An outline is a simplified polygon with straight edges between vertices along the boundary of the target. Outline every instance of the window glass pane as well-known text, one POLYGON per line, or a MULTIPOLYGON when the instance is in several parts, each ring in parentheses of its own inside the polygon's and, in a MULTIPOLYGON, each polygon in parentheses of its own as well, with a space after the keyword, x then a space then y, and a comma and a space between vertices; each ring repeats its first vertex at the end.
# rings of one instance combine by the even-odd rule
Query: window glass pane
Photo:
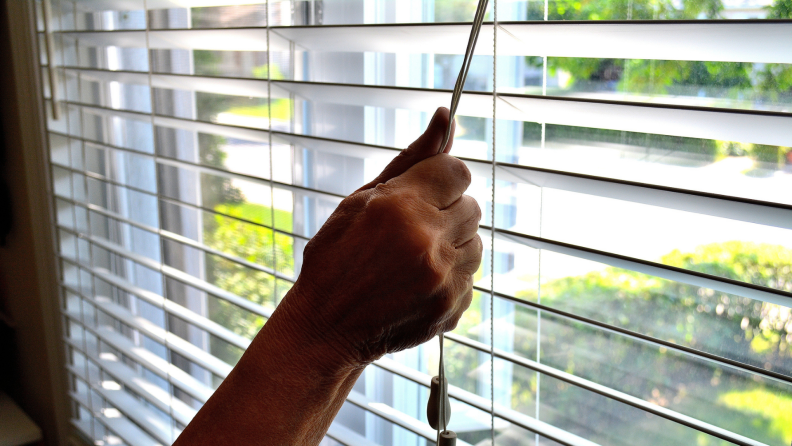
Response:
MULTIPOLYGON (((445 39, 464 48, 476 0, 374 0, 207 2, 125 0, 121 2, 52 0, 54 53, 47 56, 40 0, 36 0, 42 80, 53 70, 59 94, 43 88, 59 249, 75 426, 91 441, 101 444, 171 443, 215 389, 300 274, 303 249, 344 198, 375 177, 390 160, 424 131, 436 106, 447 104, 464 56, 445 39), (376 40, 396 29, 405 39, 376 40), (62 115, 54 120, 52 99, 62 115), (336 38, 344 45, 322 46, 336 38)), ((612 25, 645 33, 648 20, 789 19, 787 0, 715 0, 709 3, 603 0, 498 0, 498 57, 492 58, 492 25, 484 24, 457 118, 453 154, 462 157, 472 172, 471 194, 482 208, 483 263, 476 275, 471 305, 445 343, 446 372, 460 399, 453 399, 452 427, 468 445, 494 445, 559 445, 519 426, 534 418, 600 444, 722 444, 720 440, 489 354, 490 346, 768 444, 789 444, 789 386, 766 373, 792 376, 790 308, 746 296, 659 277, 530 246, 521 235, 544 238, 792 293, 790 230, 671 209, 678 203, 607 198, 597 188, 555 190, 536 177, 543 168, 570 182, 575 174, 603 177, 617 191, 621 180, 791 206, 792 150, 782 136, 720 136, 713 126, 700 131, 633 125, 638 131, 615 131, 586 117, 544 123, 518 106, 548 96, 569 104, 610 104, 630 110, 681 109, 700 114, 716 108, 763 124, 791 113, 790 66, 782 51, 745 62, 731 56, 719 41, 690 39, 678 54, 665 52, 674 39, 655 39, 631 54, 626 45, 602 45, 580 54, 536 50, 531 42, 509 49, 510 42, 533 29, 571 26, 597 40, 612 25), (698 351, 759 368, 749 372, 697 357, 698 351), (617 21, 621 23, 546 25, 545 21, 617 21), (491 403, 499 409, 495 420, 483 409, 491 403), (491 92, 496 83, 500 99, 494 111, 491 92), (713 45, 713 52, 696 52, 704 43, 713 45), (510 100, 521 113, 509 116, 510 100), (492 244, 490 225, 500 231, 492 244)), ((427 388, 400 375, 427 377, 437 373, 439 350, 435 339, 367 368, 323 444, 352 443, 428 446, 435 440, 426 423, 427 388), (410 423, 393 423, 381 415, 398 412, 410 423)), ((706 30, 748 26, 753 43, 779 22, 708 22, 706 30)), ((491 1, 484 20, 492 23, 495 3, 491 1)), ((584 48, 586 42, 572 40, 570 47, 584 48)))

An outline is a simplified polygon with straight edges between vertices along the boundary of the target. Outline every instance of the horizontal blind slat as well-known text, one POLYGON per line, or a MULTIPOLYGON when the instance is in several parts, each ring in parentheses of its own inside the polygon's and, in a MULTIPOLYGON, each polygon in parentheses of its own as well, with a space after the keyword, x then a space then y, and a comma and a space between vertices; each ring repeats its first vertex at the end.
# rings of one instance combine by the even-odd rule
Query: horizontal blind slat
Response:
POLYGON ((546 171, 521 166, 497 164, 497 176, 499 180, 512 181, 521 184, 529 184, 544 187, 638 203, 706 215, 787 229, 792 229, 792 208, 777 207, 740 201, 727 197, 719 198, 661 189, 591 177, 585 177, 546 171))
POLYGON ((326 435, 331 438, 347 446, 380 446, 377 444, 367 439, 356 432, 336 422, 334 422, 329 428, 326 435))
POLYGON ((474 290, 483 293, 491 294, 497 297, 511 302, 517 305, 545 312, 567 320, 573 321, 608 332, 617 334, 682 353, 694 357, 698 357, 704 360, 711 361, 736 370, 741 370, 771 379, 779 383, 786 384, 792 383, 792 376, 782 374, 721 356, 647 335, 575 314, 560 310, 554 307, 522 299, 497 291, 493 293, 488 289, 474 285, 474 290))
MULTIPOLYGON (((496 229, 496 239, 531 247, 535 249, 543 249, 624 269, 704 288, 708 288, 728 294, 732 294, 774 304, 785 306, 792 304, 792 293, 728 279, 660 264, 655 262, 645 261, 559 242, 500 229, 496 229)), ((491 230, 487 228, 479 228, 479 235, 483 237, 491 237, 491 230)))
MULTIPOLYGON (((496 357, 552 377, 631 406, 708 434, 742 446, 767 446, 766 444, 753 440, 722 428, 630 395, 528 359, 496 348, 493 352, 496 357)), ((486 353, 490 353, 490 346, 453 333, 445 335, 451 340, 486 353)), ((499 417, 509 420, 515 416, 508 417, 510 409, 496 405, 496 411, 499 417)))
MULTIPOLYGON (((105 11, 116 10, 118 11, 143 9, 144 5, 143 0, 73 0, 74 5, 81 11, 105 11)), ((229 0, 147 0, 145 4, 149 9, 161 9, 180 8, 203 7, 231 6, 239 4, 239 1, 229 0)), ((248 4, 264 4, 267 0, 245 0, 241 3, 248 4)))
POLYGON ((162 378, 167 380, 186 393, 200 402, 205 403, 213 393, 211 389, 184 371, 144 348, 138 346, 121 334, 105 327, 100 327, 94 332, 100 339, 128 356, 162 378))
MULTIPOLYGON (((783 228, 792 228, 792 206, 779 203, 765 202, 724 195, 719 195, 687 189, 594 176, 507 163, 497 163, 496 168, 498 178, 520 184, 529 184, 650 205, 783 228)), ((331 154, 342 155, 383 162, 393 159, 401 149, 280 132, 272 132, 273 143, 292 144, 299 147, 331 154)), ((224 135, 226 130, 231 130, 226 136, 242 135, 234 132, 239 129, 218 124, 196 123, 196 128, 191 128, 194 121, 170 118, 156 118, 157 125, 173 127, 224 135)), ((491 175, 491 163, 482 160, 460 157, 475 176, 487 177, 491 175)), ((222 168, 201 166, 185 161, 159 157, 160 163, 181 167, 196 168, 209 172, 223 171, 234 174, 222 168)), ((268 132, 244 129, 246 138, 266 139, 268 132)), ((101 145, 112 150, 141 153, 128 148, 101 145)), ((61 168, 83 173, 87 172, 58 164, 61 168)), ((92 141, 53 132, 49 132, 87 142, 92 141)), ((326 193, 320 189, 315 189, 316 193, 326 193)), ((286 185, 277 181, 275 185, 286 185)), ((311 190, 301 188, 300 192, 311 190)), ((239 177, 249 180, 249 176, 239 177)))
MULTIPOLYGON (((89 383, 90 387, 98 394, 106 400, 142 429, 142 431, 164 444, 171 444, 175 438, 170 431, 170 424, 165 422, 149 408, 142 404, 133 396, 122 390, 112 390, 93 383, 89 383)), ((88 382, 82 371, 72 365, 68 365, 67 368, 70 372, 80 377, 87 382, 88 382)))
MULTIPOLYGON (((163 443, 158 442, 152 438, 141 429, 125 417, 113 418, 109 418, 100 413, 93 413, 94 419, 131 446, 163 446, 163 443)), ((91 427, 90 420, 80 420, 72 418, 71 421, 72 425, 88 438, 93 438, 91 427)), ((88 410, 88 404, 87 400, 77 393, 71 392, 70 396, 73 401, 88 410)))
POLYGON ((792 114, 772 114, 749 113, 724 109, 698 109, 690 107, 661 106, 650 104, 623 102, 589 101, 546 97, 504 94, 498 96, 502 104, 498 107, 500 119, 505 119, 582 127, 597 128, 663 135, 784 146, 792 146, 792 114))
MULTIPOLYGON (((171 397, 167 391, 157 386, 139 375, 134 371, 116 359, 101 358, 87 352, 79 345, 67 338, 67 343, 93 361, 106 373, 141 396, 160 410, 173 416, 175 420, 184 425, 188 424, 197 412, 180 400, 171 397)), ((92 351, 98 351, 98 346, 88 341, 87 350, 92 351)))
MULTIPOLYGON (((792 63, 787 41, 792 41, 792 27, 789 23, 767 22, 709 22, 693 20, 687 22, 662 23, 615 23, 611 22, 567 23, 560 21, 543 22, 499 22, 498 56, 535 56, 673 60, 770 63, 792 63)), ((288 51, 292 42, 298 50, 364 52, 449 54, 464 54, 470 24, 425 23, 420 24, 283 27, 272 27, 273 38, 269 47, 274 51, 288 51)), ((266 33, 260 28, 155 30, 148 33, 151 48, 254 51, 265 51, 267 47, 266 33)), ((138 47, 145 46, 144 31, 98 31, 94 32, 67 32, 63 34, 89 45, 138 47)), ((490 24, 482 27, 475 55, 492 55, 494 29, 490 24)))
MULTIPOLYGON (((628 102, 602 101, 508 94, 499 94, 499 119, 605 129, 653 134, 792 147, 792 114, 771 114, 712 108, 707 109, 628 102)), ((273 81, 272 98, 289 98, 295 95, 307 100, 352 106, 403 109, 431 113, 440 105, 447 103, 451 93, 443 90, 302 82, 273 81)), ((487 93, 465 92, 457 113, 462 116, 491 118, 492 97, 487 93)), ((107 115, 119 115, 135 120, 151 119, 149 114, 107 109, 82 103, 66 102, 107 115)))
POLYGON ((181 355, 219 376, 224 377, 228 375, 233 367, 198 347, 172 333, 166 331, 144 318, 135 315, 125 308, 104 297, 97 297, 94 301, 99 309, 107 313, 111 316, 136 329, 160 343, 175 351, 181 355))

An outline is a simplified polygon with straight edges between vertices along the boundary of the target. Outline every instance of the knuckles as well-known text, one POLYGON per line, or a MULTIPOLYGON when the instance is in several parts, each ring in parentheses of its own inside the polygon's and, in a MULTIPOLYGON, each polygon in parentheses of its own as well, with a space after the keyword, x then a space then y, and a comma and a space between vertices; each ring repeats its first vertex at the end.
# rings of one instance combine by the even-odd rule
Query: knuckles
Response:
POLYGON ((387 185, 377 185, 376 192, 368 202, 365 210, 366 226, 385 236, 385 243, 382 247, 395 256, 392 260, 398 262, 412 278, 415 291, 421 294, 431 293, 442 286, 452 266, 452 253, 443 251, 447 249, 440 241, 439 232, 442 226, 442 219, 438 210, 427 204, 417 192, 408 188, 392 188, 387 185))
POLYGON ((470 216, 471 220, 477 223, 481 221, 483 215, 480 207, 477 201, 473 198, 465 194, 463 197, 465 201, 465 206, 467 209, 465 213, 470 216))

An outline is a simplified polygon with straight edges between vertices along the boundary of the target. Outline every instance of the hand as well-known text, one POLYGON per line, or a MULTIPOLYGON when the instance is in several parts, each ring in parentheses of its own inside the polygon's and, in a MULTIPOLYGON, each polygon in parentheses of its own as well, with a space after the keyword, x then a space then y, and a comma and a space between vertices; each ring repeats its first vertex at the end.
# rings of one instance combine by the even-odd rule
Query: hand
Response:
POLYGON ((437 155, 449 118, 448 109, 440 108, 424 134, 391 162, 377 178, 345 199, 306 247, 302 271, 292 290, 278 308, 281 316, 290 320, 296 330, 331 348, 332 356, 351 366, 362 367, 385 354, 410 348, 425 342, 440 332, 453 330, 472 299, 473 276, 481 262, 482 242, 477 233, 481 212, 475 200, 463 194, 471 182, 470 172, 462 161, 448 155, 453 138, 443 154, 437 155))

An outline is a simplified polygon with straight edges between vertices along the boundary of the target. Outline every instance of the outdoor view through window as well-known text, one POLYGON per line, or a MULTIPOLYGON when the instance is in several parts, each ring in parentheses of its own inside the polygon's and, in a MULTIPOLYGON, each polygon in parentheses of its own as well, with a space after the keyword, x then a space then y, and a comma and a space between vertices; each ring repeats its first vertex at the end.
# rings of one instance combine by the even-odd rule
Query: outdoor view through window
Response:
MULTIPOLYGON (((467 445, 790 445, 792 435, 792 0, 491 0, 460 106, 453 154, 464 159, 474 176, 469 191, 485 213, 480 231, 485 251, 470 309, 446 340, 445 363, 454 413, 450 426, 467 445)), ((342 199, 372 178, 424 130, 437 106, 448 106, 477 4, 476 0, 193 0, 35 0, 57 224, 67 360, 74 427, 95 444, 170 445, 231 369, 300 273, 303 249, 342 199)), ((366 368, 329 432, 324 445, 431 445, 436 437, 425 418, 429 378, 437 373, 439 346, 436 341, 389 356, 366 368)))

